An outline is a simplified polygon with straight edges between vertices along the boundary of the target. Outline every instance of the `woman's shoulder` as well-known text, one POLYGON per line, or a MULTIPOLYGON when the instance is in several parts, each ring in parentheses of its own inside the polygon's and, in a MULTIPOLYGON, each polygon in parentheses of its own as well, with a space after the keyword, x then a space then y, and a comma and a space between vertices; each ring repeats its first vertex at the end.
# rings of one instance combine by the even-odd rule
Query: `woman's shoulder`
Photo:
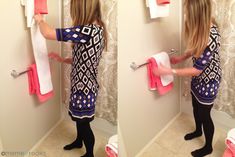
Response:
POLYGON ((79 28, 92 29, 103 29, 103 26, 101 26, 97 24, 86 24, 82 25, 76 25, 70 28, 79 28))
POLYGON ((217 24, 212 24, 210 29, 210 33, 213 35, 217 35, 220 36, 219 28, 218 28, 217 24))

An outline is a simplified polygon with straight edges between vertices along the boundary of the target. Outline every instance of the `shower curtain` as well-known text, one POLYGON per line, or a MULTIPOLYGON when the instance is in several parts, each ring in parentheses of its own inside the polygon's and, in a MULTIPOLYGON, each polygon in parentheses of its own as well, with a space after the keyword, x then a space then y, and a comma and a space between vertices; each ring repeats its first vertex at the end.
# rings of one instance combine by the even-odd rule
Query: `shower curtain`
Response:
MULTIPOLYGON (((235 93, 235 42, 235 0, 212 0, 213 2, 213 13, 220 30, 221 38, 221 47, 220 52, 222 72, 222 79, 218 95, 214 104, 214 109, 221 111, 226 113, 232 117, 235 118, 235 101, 234 97, 235 93)), ((187 100, 190 99, 190 79, 188 78, 184 78, 183 81, 183 95, 187 100)), ((188 62, 187 65, 184 66, 189 66, 188 62)))
POLYGON ((221 35, 221 49, 220 53, 221 59, 221 64, 223 72, 222 80, 220 88, 220 91, 217 98, 215 102, 215 107, 214 107, 216 110, 223 111, 230 115, 231 117, 235 118, 235 101, 234 97, 235 93, 235 43, 235 0, 213 0, 213 5, 214 7, 216 20, 219 26, 221 35))
MULTIPOLYGON (((96 117, 105 119, 115 125, 117 124, 117 19, 116 21, 117 13, 117 0, 100 0, 101 2, 102 11, 103 15, 103 19, 106 25, 108 34, 108 45, 107 49, 103 53, 102 58, 99 64, 99 70, 98 79, 100 87, 99 94, 97 99, 96 110, 96 117)), ((63 77, 62 81, 63 85, 63 98, 63 102, 65 105, 64 112, 68 113, 67 112, 69 102, 70 88, 70 77, 69 79, 71 67, 68 65, 62 65, 63 77)), ((64 27, 71 27, 70 8, 70 0, 64 0, 63 20, 64 27)), ((67 43, 63 43, 62 48, 62 56, 67 57, 71 56, 71 45, 67 43)))

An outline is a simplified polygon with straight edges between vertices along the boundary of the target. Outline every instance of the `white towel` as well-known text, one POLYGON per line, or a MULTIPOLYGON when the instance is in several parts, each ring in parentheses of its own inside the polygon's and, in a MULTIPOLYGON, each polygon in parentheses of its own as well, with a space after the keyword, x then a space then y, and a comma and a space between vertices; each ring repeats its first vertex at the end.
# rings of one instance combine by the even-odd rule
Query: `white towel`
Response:
POLYGON ((21 0, 21 5, 24 6, 26 5, 26 0, 21 0))
MULTIPOLYGON (((163 52, 159 53, 155 55, 151 56, 155 59, 158 66, 160 65, 160 63, 164 66, 168 68, 171 68, 170 60, 169 56, 166 52, 163 52)), ((167 86, 174 81, 174 79, 173 75, 164 75, 160 76, 161 81, 163 86, 167 86)))
POLYGON ((113 135, 115 136, 110 137, 108 143, 117 143, 118 141, 118 135, 113 135))
POLYGON ((156 0, 149 0, 145 1, 147 2, 150 10, 150 14, 151 18, 165 17, 169 16, 169 4, 165 4, 159 5, 157 4, 156 0))
POLYGON ((33 24, 31 28, 31 36, 33 48, 34 54, 34 56, 36 63, 37 68, 41 94, 46 94, 52 91, 53 89, 53 84, 52 86, 50 67, 49 63, 47 47, 45 38, 43 37, 37 24, 33 24))
POLYGON ((149 0, 146 0, 146 7, 149 7, 149 0))
POLYGON ((25 12, 27 19, 27 27, 30 27, 28 28, 33 27, 31 26, 35 23, 33 18, 34 14, 34 0, 27 0, 25 4, 26 6, 25 5, 26 9, 25 7, 25 12))
MULTIPOLYGON (((27 10, 26 6, 28 2, 26 1, 28 0, 21 0, 21 4, 24 8, 25 6, 25 17, 27 17, 27 10)), ((28 23, 27 26, 28 28, 28 23)), ((28 5, 29 5, 29 4, 28 3, 28 5)), ((27 20, 28 22, 28 19, 27 20)))
POLYGON ((230 141, 234 144, 235 144, 235 128, 233 129, 232 129, 228 132, 227 137, 226 139, 230 141))
POLYGON ((112 150, 117 154, 118 154, 118 135, 115 135, 110 138, 109 139, 108 144, 105 146, 108 147, 112 150))

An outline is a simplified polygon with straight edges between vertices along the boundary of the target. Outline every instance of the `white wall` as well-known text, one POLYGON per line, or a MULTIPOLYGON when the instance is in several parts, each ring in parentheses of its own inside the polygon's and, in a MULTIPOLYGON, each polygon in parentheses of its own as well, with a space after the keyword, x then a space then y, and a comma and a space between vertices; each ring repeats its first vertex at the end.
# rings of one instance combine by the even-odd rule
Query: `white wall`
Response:
POLYGON ((160 51, 168 51, 172 48, 180 50, 180 42, 181 26, 180 22, 181 12, 180 13, 181 5, 181 1, 179 0, 172 1, 170 15, 169 17, 155 20, 149 20, 149 16, 147 8, 145 6, 145 0, 129 0, 127 1, 119 1, 118 4, 118 96, 119 110, 118 114, 119 120, 119 127, 122 134, 119 139, 125 147, 126 153, 128 157, 133 157, 145 147, 148 142, 160 132, 166 125, 169 122, 180 112, 179 80, 175 80, 175 86, 173 91, 164 96, 158 96, 156 92, 152 92, 148 90, 147 80, 146 67, 140 69, 134 72, 129 68, 132 61, 139 63, 145 62, 148 57, 160 51))
MULTIPOLYGON (((0 81, 0 131, 4 150, 13 151, 26 151, 32 148, 36 144, 39 139, 43 137, 46 133, 60 118, 60 68, 57 64, 53 63, 51 67, 55 95, 53 99, 43 104, 39 104, 36 97, 28 95, 28 84, 27 75, 23 75, 16 79, 13 79, 10 75, 11 70, 15 69, 19 71, 25 70, 27 66, 33 63, 33 55, 30 36, 30 30, 26 28, 26 20, 24 16, 24 9, 20 4, 20 0, 0 0, 0 8, 1 12, 0 17, 1 24, 0 29, 1 57, 0 58, 0 70, 1 74, 0 81)), ((61 8, 59 6, 60 1, 56 0, 48 0, 49 9, 48 22, 54 27, 59 27, 59 13, 61 8)), ((48 46, 49 50, 58 51, 60 50, 60 45, 55 42, 48 42, 48 46)))

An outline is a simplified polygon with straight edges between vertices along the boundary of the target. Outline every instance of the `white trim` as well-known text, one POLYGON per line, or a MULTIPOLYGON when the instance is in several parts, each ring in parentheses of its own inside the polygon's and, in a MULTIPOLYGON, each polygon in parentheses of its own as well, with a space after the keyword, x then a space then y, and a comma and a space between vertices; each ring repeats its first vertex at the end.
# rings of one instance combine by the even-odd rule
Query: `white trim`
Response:
POLYGON ((90 116, 83 116, 81 117, 73 115, 70 109, 68 109, 72 116, 73 117, 81 119, 84 118, 91 118, 95 116, 95 114, 94 114, 90 116))
POLYGON ((124 137, 123 139, 122 133, 119 122, 118 123, 118 150, 119 148, 118 152, 118 156, 123 157, 128 157, 127 154, 126 147, 124 141, 124 137))
POLYGON ((153 144, 159 136, 161 136, 166 130, 167 129, 168 129, 171 124, 181 115, 181 112, 179 113, 169 122, 168 123, 154 138, 138 153, 135 157, 139 157, 153 144))
POLYGON ((193 90, 191 90, 192 93, 199 103, 203 104, 204 105, 211 105, 215 102, 209 103, 201 102, 197 97, 195 93, 194 94, 193 90))
MULTIPOLYGON (((57 126, 58 128, 58 125, 64 120, 61 118, 47 133, 31 148, 29 152, 33 152, 37 149, 35 148, 38 148, 41 143, 54 131, 57 126)), ((32 157, 28 155, 30 154, 26 154, 26 155, 22 157, 32 157)))
POLYGON ((0 138, 0 154, 3 150, 3 147, 1 137, 0 138))

